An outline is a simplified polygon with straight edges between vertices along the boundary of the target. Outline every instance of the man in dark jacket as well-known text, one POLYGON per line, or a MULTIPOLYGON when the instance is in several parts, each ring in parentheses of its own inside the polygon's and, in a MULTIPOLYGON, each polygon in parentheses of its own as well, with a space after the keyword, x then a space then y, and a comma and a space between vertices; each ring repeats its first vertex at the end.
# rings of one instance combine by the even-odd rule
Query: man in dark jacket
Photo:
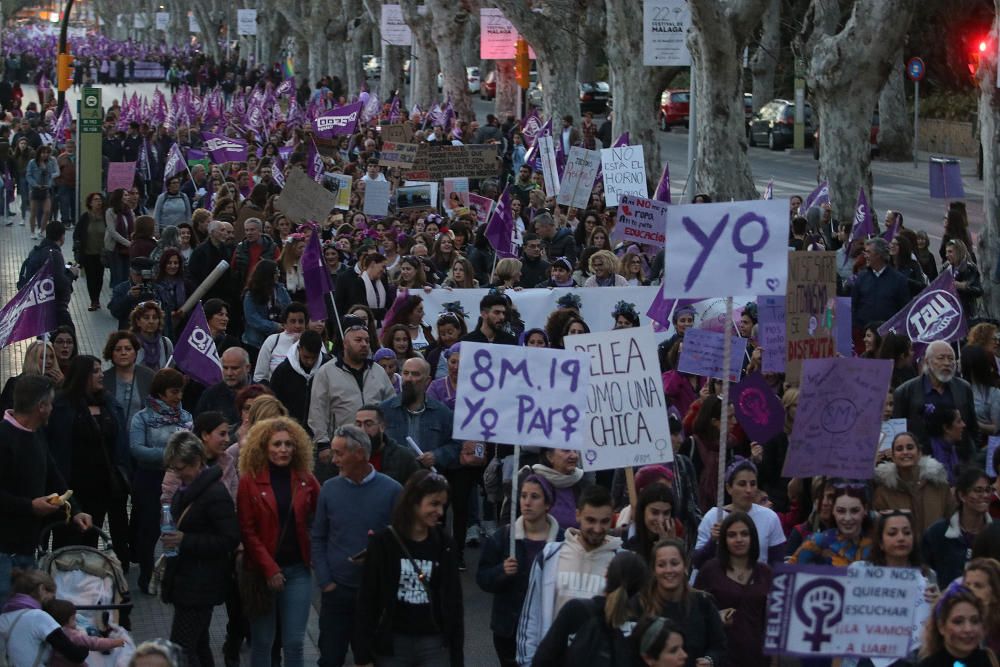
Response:
POLYGON ((241 416, 236 412, 235 402, 237 392, 249 383, 251 368, 249 355, 246 350, 240 347, 231 347, 221 354, 221 361, 223 380, 205 389, 198 401, 194 414, 195 417, 204 412, 214 410, 222 413, 226 417, 228 424, 240 424, 241 416))
MULTIPOLYGON (((859 343, 865 327, 870 323, 887 321, 910 301, 910 294, 907 279, 889 264, 890 257, 888 243, 879 237, 866 241, 864 251, 867 267, 864 271, 860 272, 852 288, 852 326, 855 343, 859 343)), ((855 349, 864 349, 858 345, 855 349)))
POLYGON ((542 242, 538 235, 533 233, 526 233, 523 238, 521 278, 518 285, 523 288, 533 288, 548 278, 550 264, 541 257, 542 242))
POLYGON ((130 315, 132 311, 139 303, 149 300, 158 301, 157 296, 152 286, 152 274, 155 263, 147 258, 141 257, 136 257, 130 263, 129 279, 113 287, 111 299, 108 305, 109 313, 118 319, 118 330, 130 330, 130 315))
MULTIPOLYGON (((232 233, 232 225, 227 222, 214 220, 209 223, 208 230, 209 237, 195 248, 192 253, 187 266, 188 276, 193 283, 197 285, 201 284, 223 259, 228 262, 233 259, 233 247, 226 240, 232 233)), ((206 293, 202 299, 219 298, 235 306, 238 302, 238 290, 233 288, 232 272, 226 272, 206 293)))
POLYGON ((286 358, 272 372, 269 383, 276 396, 289 410, 289 415, 293 417, 308 431, 308 417, 312 380, 319 368, 327 359, 322 359, 322 337, 312 329, 301 333, 299 340, 290 347, 286 358))
POLYGON ((356 412, 355 425, 365 431, 372 445, 370 462, 376 470, 394 479, 404 486, 411 475, 420 469, 415 452, 408 446, 399 444, 385 433, 385 415, 380 405, 368 403, 356 412))
POLYGON ((535 232, 542 240, 546 258, 566 257, 571 263, 575 264, 577 260, 577 245, 572 231, 568 228, 557 228, 555 221, 549 213, 542 213, 534 217, 535 232))
POLYGON ((76 266, 67 268, 61 249, 65 240, 66 228, 61 222, 51 222, 46 226, 44 239, 32 249, 23 267, 17 285, 19 289, 42 268, 48 258, 52 259, 52 272, 56 310, 57 325, 74 326, 69 310, 69 304, 73 289, 72 282, 79 274, 79 270, 76 266))

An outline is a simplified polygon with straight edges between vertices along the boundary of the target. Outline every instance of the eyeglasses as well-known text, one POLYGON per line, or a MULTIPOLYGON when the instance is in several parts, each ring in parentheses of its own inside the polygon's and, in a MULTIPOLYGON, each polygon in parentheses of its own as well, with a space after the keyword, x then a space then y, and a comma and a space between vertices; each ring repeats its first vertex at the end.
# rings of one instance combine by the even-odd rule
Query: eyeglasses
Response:
POLYGON ((368 327, 360 324, 356 324, 348 327, 344 330, 344 334, 349 333, 355 331, 362 331, 368 334, 368 327))
POLYGON ((912 516, 913 512, 909 509, 886 509, 884 510, 879 510, 878 513, 879 515, 884 517, 905 516, 912 516))

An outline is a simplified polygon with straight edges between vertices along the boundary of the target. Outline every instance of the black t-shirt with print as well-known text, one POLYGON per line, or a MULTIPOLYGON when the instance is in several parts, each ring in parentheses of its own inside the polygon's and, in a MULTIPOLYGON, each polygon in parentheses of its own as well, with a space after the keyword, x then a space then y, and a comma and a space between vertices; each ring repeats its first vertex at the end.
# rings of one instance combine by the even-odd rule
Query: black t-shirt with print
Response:
POLYGON ((441 621, 427 589, 437 596, 440 586, 441 545, 432 535, 420 542, 416 542, 404 537, 404 542, 412 557, 412 561, 401 553, 400 558, 400 577, 397 583, 393 628, 393 632, 409 635, 433 635, 441 632, 441 621), (413 564, 423 573, 425 585, 419 579, 413 564))

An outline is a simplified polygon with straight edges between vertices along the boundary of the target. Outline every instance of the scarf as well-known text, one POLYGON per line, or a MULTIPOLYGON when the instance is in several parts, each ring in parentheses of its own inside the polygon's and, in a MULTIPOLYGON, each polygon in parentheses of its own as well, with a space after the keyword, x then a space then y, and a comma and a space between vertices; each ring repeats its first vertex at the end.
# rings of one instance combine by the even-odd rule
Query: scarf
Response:
POLYGON ((584 473, 583 469, 577 468, 570 474, 563 474, 543 464, 536 464, 531 467, 531 472, 542 477, 551 483, 555 488, 560 489, 572 487, 580 481, 584 473))
POLYGON ((147 407, 158 416, 161 424, 179 424, 183 423, 181 409, 172 407, 162 400, 149 395, 147 399, 147 407))
POLYGON ((386 295, 385 288, 381 281, 377 281, 373 282, 366 271, 362 271, 360 275, 365 288, 366 298, 367 305, 373 309, 384 309, 386 306, 386 295))
MULTIPOLYGON (((128 210, 123 214, 118 214, 116 220, 116 231, 122 236, 127 239, 131 239, 134 228, 134 216, 132 211, 128 210)), ((119 254, 128 254, 128 247, 120 243, 117 244, 119 254)))
POLYGON ((160 369, 161 341, 161 335, 157 334, 154 338, 150 339, 145 336, 140 334, 138 338, 140 342, 143 353, 143 358, 142 365, 146 366, 155 371, 160 369))

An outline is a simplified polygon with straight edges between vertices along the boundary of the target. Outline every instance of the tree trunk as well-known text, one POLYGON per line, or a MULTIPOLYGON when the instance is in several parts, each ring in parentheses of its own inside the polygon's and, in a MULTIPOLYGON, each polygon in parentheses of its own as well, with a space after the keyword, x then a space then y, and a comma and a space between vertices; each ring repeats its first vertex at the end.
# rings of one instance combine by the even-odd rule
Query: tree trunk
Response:
POLYGON ((696 81, 697 100, 694 120, 698 139, 694 178, 694 192, 708 192, 715 201, 755 199, 759 196, 755 188, 748 158, 743 97, 743 51, 768 4, 768 0, 690 0, 692 31, 688 40, 691 50, 693 75, 696 81))
MULTIPOLYGON (((606 10, 603 2, 599 0, 597 2, 589 1, 584 15, 585 19, 582 26, 584 33, 584 42, 588 47, 580 49, 577 65, 577 80, 581 82, 591 82, 597 79, 597 64, 609 59, 602 57, 609 43, 605 31, 606 10), (605 49, 600 48, 603 44, 605 49)), ((631 4, 631 10, 635 12, 635 5, 631 4)), ((641 22, 641 9, 638 13, 641 22)), ((639 63, 641 63, 641 51, 639 63)))
POLYGON ((852 219, 859 189, 865 185, 870 206, 876 206, 870 190, 870 136, 871 119, 877 95, 887 80, 896 55, 905 39, 915 0, 856 0, 850 17, 839 33, 814 32, 808 42, 811 50, 808 74, 820 120, 820 171, 830 184, 830 197, 835 217, 844 220, 852 219))
POLYGON ((308 47, 308 65, 309 79, 312 83, 318 81, 323 76, 327 60, 327 42, 323 40, 312 39, 307 43, 308 47))
POLYGON ((379 87, 380 100, 390 101, 394 93, 398 91, 401 98, 405 96, 405 90, 402 66, 404 58, 404 47, 392 46, 382 42, 382 54, 381 77, 379 87))
POLYGON ((443 96, 452 102, 457 118, 467 120, 473 119, 472 100, 468 90, 466 67, 463 50, 463 38, 469 22, 469 14, 460 3, 450 0, 427 0, 425 4, 431 17, 431 34, 436 47, 443 77, 443 96))
POLYGON ((540 0, 532 6, 522 0, 496 0, 496 4, 524 38, 531 44, 537 55, 538 78, 543 92, 543 116, 559 118, 565 115, 579 117, 579 95, 576 77, 578 57, 581 46, 581 36, 576 25, 568 18, 583 16, 587 0, 540 0))
MULTIPOLYGON (((982 307, 988 317, 995 318, 1000 311, 1000 284, 992 279, 997 273, 1000 251, 1000 95, 996 86, 998 64, 996 60, 996 49, 988 49, 980 60, 979 81, 979 100, 978 111, 981 146, 983 157, 983 175, 984 189, 983 204, 985 223, 980 239, 978 257, 980 261, 985 294, 982 300, 982 307)), ((994 0, 996 10, 992 34, 997 35, 1000 28, 1000 0, 994 0)))
POLYGON ((346 22, 345 57, 346 72, 345 83, 345 90, 349 100, 361 93, 361 86, 366 80, 362 59, 362 55, 370 51, 371 24, 367 20, 360 0, 343 0, 343 17, 346 22))
POLYGON ((757 112, 761 107, 774 98, 776 68, 780 57, 781 43, 781 0, 770 0, 761 21, 761 30, 759 43, 750 62, 752 75, 753 111, 757 112))
POLYGON ((431 34, 431 20, 427 13, 419 11, 415 0, 400 0, 401 7, 405 22, 410 26, 413 37, 413 52, 410 71, 412 79, 413 99, 408 101, 410 106, 417 104, 427 111, 439 98, 436 82, 437 74, 439 70, 437 49, 431 34))
POLYGON ((905 84, 903 55, 901 48, 893 58, 894 62, 887 81, 883 87, 879 97, 879 108, 880 126, 878 138, 880 158, 893 161, 903 161, 912 158, 913 125, 905 93, 905 84))
POLYGON ((468 21, 462 35, 462 66, 481 67, 481 76, 486 76, 482 68, 484 62, 480 58, 480 22, 479 15, 480 3, 476 0, 469 0, 461 4, 465 5, 468 16, 468 21))
POLYGON ((508 115, 512 115, 516 118, 520 116, 520 89, 515 79, 514 66, 514 61, 508 60, 497 60, 496 67, 497 90, 494 105, 494 114, 501 119, 505 119, 508 115))

